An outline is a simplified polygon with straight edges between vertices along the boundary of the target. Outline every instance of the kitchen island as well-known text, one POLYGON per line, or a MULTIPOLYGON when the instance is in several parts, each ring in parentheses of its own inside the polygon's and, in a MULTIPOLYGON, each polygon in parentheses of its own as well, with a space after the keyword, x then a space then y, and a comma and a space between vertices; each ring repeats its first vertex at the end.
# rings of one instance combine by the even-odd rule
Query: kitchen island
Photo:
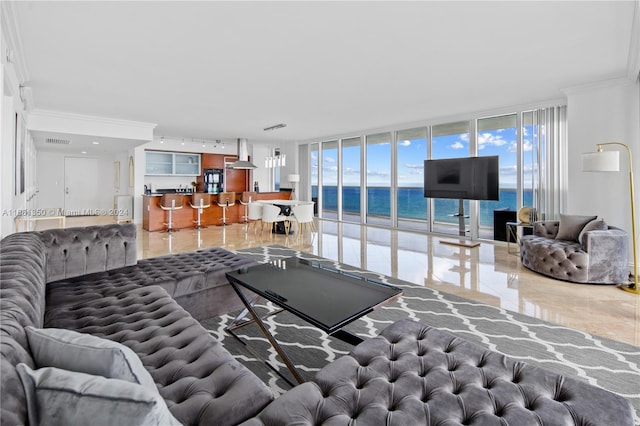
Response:
MULTIPOLYGON (((160 231, 166 229, 165 223, 167 222, 168 212, 159 207, 162 194, 153 194, 143 195, 143 229, 149 231, 160 231)), ((174 229, 179 229, 194 228, 197 217, 197 209, 192 208, 190 204, 192 193, 183 193, 183 208, 174 211, 172 217, 173 225, 174 229)), ((201 220, 204 226, 213 226, 222 224, 222 208, 216 204, 217 194, 211 194, 211 207, 203 209, 201 220)), ((228 223, 238 223, 243 222, 244 211, 244 206, 240 204, 242 192, 236 193, 236 204, 228 208, 226 215, 226 219, 228 223)), ((290 196, 290 192, 258 192, 251 201, 266 200, 287 200, 290 196)))

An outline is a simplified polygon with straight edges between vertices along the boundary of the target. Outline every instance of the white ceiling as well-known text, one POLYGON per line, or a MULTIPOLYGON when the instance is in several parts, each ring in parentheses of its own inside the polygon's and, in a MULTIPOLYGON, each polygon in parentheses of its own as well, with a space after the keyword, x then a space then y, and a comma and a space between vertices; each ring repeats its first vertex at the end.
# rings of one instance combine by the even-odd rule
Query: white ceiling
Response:
POLYGON ((230 140, 244 136, 254 143, 305 140, 563 97, 562 89, 605 79, 627 76, 635 0, 623 1, 557 1, 336 2, 183 2, 179 1, 107 2, 19 2, 13 3, 35 108, 157 123, 156 135, 230 140), (266 133, 262 128, 285 122, 288 127, 266 133))

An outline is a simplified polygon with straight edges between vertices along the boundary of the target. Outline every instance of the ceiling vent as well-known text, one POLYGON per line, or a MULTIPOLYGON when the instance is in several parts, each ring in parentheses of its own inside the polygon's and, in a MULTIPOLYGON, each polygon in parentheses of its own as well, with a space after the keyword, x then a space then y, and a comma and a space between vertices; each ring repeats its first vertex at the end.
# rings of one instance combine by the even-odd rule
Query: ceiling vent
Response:
POLYGON ((63 145, 69 145, 71 142, 71 140, 65 139, 50 138, 46 138, 46 143, 50 144, 63 145))

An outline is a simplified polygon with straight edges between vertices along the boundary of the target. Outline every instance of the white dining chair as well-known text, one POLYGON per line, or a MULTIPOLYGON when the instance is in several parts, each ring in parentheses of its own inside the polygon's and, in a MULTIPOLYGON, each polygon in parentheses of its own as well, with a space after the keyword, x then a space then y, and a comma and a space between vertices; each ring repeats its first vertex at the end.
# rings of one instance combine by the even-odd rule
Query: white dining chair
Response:
POLYGON ((280 222, 284 222, 285 232, 287 236, 289 234, 290 218, 282 214, 281 215, 281 210, 279 207, 269 204, 263 204, 262 209, 262 222, 268 226, 270 234, 273 232, 273 227, 274 223, 280 222))
POLYGON ((292 211, 296 221, 298 225, 298 235, 301 235, 304 229, 308 227, 312 233, 316 231, 314 220, 314 203, 305 203, 292 206, 292 211))
POLYGON ((248 210, 247 211, 247 216, 246 218, 248 222, 247 227, 252 224, 254 225, 254 232, 257 228, 258 221, 259 223, 260 221, 261 231, 262 232, 264 224, 262 220, 263 210, 263 204, 255 202, 250 202, 247 206, 248 210))

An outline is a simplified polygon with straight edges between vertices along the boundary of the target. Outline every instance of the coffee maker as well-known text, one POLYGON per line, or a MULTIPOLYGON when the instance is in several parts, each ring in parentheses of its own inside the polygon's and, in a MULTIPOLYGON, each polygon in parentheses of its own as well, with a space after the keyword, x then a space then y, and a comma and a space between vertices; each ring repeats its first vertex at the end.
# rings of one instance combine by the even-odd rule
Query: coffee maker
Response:
POLYGON ((204 192, 212 194, 218 194, 219 192, 223 192, 224 169, 205 169, 203 174, 204 180, 204 192))

